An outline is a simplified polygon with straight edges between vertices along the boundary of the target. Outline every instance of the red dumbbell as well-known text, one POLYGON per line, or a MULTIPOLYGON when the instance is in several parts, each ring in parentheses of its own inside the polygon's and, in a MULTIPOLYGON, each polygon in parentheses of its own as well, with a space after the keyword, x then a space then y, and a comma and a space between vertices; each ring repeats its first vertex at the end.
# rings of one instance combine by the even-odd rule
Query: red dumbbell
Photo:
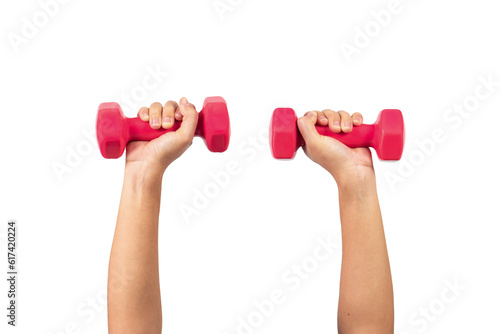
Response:
MULTIPOLYGON (((126 146, 129 141, 150 141, 166 133, 177 130, 180 126, 180 122, 175 122, 171 129, 152 129, 149 123, 143 121, 139 118, 126 118, 123 113, 121 108, 118 103, 103 103, 99 106, 96 125, 98 144, 103 157, 109 159, 115 159, 121 157, 124 152, 126 146)), ((223 152, 227 150, 230 138, 230 124, 226 101, 221 97, 210 97, 205 99, 203 108, 199 114, 195 135, 203 138, 208 148, 212 152, 223 152)))
MULTIPOLYGON (((373 147, 377 153, 380 160, 400 160, 403 152, 405 137, 404 123, 401 111, 396 109, 387 109, 380 112, 376 122, 370 125, 364 124, 354 127, 351 133, 335 133, 330 130, 328 126, 316 126, 318 133, 322 135, 331 137, 338 140, 351 148, 364 147, 373 147)), ((279 108, 274 111, 270 126, 270 143, 273 156, 277 159, 293 159, 298 148, 305 145, 304 141, 297 127, 297 117, 293 109, 287 108, 279 108)))

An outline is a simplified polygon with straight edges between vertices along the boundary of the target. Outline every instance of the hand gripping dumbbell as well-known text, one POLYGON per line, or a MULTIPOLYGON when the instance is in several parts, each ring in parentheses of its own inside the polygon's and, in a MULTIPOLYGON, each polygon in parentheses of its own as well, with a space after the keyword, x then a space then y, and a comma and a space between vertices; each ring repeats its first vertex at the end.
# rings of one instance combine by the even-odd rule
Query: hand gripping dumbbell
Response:
MULTIPOLYGON (((121 108, 118 103, 103 103, 99 106, 96 125, 97 137, 100 150, 104 158, 111 159, 115 159, 121 157, 124 152, 126 146, 129 141, 150 141, 166 133, 179 129, 181 122, 176 121, 170 129, 152 129, 149 123, 142 121, 139 117, 133 118, 126 118, 123 113, 121 108)), ((208 148, 212 152, 223 152, 227 150, 230 138, 230 124, 226 101, 221 97, 210 97, 205 99, 203 108, 199 114, 195 135, 203 138, 208 148)))
MULTIPOLYGON (((347 146, 352 148, 363 147, 373 147, 377 153, 380 160, 398 160, 401 158, 404 146, 405 134, 403 117, 401 111, 396 109, 387 109, 380 112, 375 123, 370 125, 364 124, 354 127, 351 133, 335 133, 330 130, 328 126, 315 126, 320 135, 331 137, 338 140, 347 146)), ((274 111, 270 126, 270 143, 273 156, 277 159, 293 159, 298 148, 305 145, 304 141, 297 127, 297 117, 293 109, 287 108, 279 108, 274 111)))

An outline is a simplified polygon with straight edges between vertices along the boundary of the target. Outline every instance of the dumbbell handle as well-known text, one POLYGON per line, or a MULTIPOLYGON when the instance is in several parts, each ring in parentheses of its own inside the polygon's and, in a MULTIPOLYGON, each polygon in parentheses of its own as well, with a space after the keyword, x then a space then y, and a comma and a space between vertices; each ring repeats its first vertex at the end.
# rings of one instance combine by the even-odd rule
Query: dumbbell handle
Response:
MULTIPOLYGON (((175 131, 179 129, 181 125, 181 122, 175 121, 172 127, 168 129, 161 128, 159 129, 152 129, 149 122, 146 122, 137 117, 133 118, 126 118, 127 126, 128 126, 129 136, 131 141, 150 141, 159 137, 166 133, 175 131)), ((197 127, 195 132, 195 136, 203 137, 203 114, 200 112, 199 114, 197 127)))
MULTIPOLYGON (((366 147, 373 147, 373 140, 375 137, 375 125, 371 124, 362 124, 362 125, 353 127, 352 132, 348 133, 336 133, 330 130, 329 126, 315 126, 317 131, 320 135, 327 136, 335 139, 341 142, 347 146, 351 148, 366 147)), ((300 147, 305 145, 304 139, 301 135, 299 130, 297 128, 297 149, 300 147)))

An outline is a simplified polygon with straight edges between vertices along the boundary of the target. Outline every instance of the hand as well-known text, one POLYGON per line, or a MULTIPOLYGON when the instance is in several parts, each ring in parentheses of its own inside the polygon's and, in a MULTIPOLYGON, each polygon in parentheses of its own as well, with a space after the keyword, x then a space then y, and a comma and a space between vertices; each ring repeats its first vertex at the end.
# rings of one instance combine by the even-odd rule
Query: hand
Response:
POLYGON ((183 121, 180 127, 177 131, 167 133, 149 142, 141 141, 135 141, 128 143, 126 151, 126 166, 138 165, 147 170, 162 175, 167 167, 175 160, 183 154, 191 144, 195 133, 198 119, 198 114, 195 109, 194 105, 188 102, 186 98, 182 98, 179 103, 172 101, 167 102, 163 107, 160 103, 154 103, 148 108, 144 107, 139 110, 138 115, 142 121, 150 123, 151 128, 156 129, 164 128, 168 129, 172 127, 176 121, 183 121))
POLYGON ((374 172, 371 154, 369 148, 359 148, 351 149, 339 141, 330 137, 319 135, 314 125, 325 126, 329 126, 330 130, 336 133, 350 133, 354 127, 361 125, 363 121, 363 116, 359 113, 355 113, 351 116, 347 112, 343 111, 336 112, 331 110, 323 110, 322 112, 316 111, 312 111, 308 112, 298 120, 298 127, 305 142, 304 151, 309 158, 323 167, 333 176, 338 183, 344 183, 354 178, 358 179, 374 172))

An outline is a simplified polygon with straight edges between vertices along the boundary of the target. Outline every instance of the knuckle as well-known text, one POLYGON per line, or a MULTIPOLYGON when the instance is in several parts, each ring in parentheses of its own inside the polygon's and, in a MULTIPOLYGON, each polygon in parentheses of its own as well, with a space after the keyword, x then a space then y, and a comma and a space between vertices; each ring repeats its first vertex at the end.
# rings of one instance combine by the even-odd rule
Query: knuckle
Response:
POLYGON ((303 115, 306 116, 309 114, 311 114, 317 116, 318 111, 316 110, 312 110, 307 112, 303 115))
POLYGON ((178 104, 174 101, 170 101, 172 100, 169 101, 165 103, 165 108, 168 109, 176 109, 177 105, 178 104))
POLYGON ((303 126, 304 125, 306 124, 307 120, 305 116, 303 116, 298 119, 298 123, 303 126))
POLYGON ((194 110, 189 111, 189 113, 193 118, 196 122, 198 120, 198 116, 199 117, 197 112, 195 111, 197 110, 192 109, 194 110))
POLYGON ((346 113, 348 112, 343 111, 339 111, 340 118, 343 119, 343 120, 351 117, 350 114, 346 113))

